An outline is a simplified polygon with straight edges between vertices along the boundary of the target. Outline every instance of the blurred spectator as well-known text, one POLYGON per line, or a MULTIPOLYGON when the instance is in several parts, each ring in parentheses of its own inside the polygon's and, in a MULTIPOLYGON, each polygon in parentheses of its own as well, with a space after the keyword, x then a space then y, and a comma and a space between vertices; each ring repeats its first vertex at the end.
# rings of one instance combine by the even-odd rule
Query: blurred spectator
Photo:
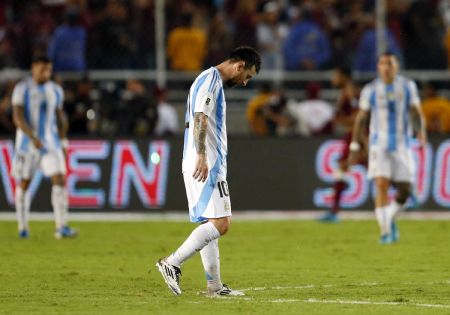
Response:
POLYGON ((233 35, 230 31, 226 23, 224 15, 220 13, 216 13, 212 19, 208 32, 208 65, 216 65, 225 60, 228 56, 229 51, 232 51, 232 45, 233 35))
POLYGON ((167 102, 167 90, 160 88, 156 88, 154 93, 157 101, 157 114, 158 118, 155 129, 155 134, 159 136, 170 136, 178 133, 179 129, 178 116, 176 111, 172 105, 167 102))
POLYGON ((408 35, 404 37, 405 49, 405 55, 406 67, 410 69, 442 69, 447 68, 445 54, 442 43, 443 33, 444 30, 441 18, 438 13, 437 7, 437 1, 413 1, 405 17, 403 31, 408 35))
POLYGON ((256 0, 236 0, 234 1, 229 1, 233 8, 231 19, 234 24, 234 40, 233 47, 243 46, 241 45, 256 47, 257 42, 256 37, 256 24, 257 20, 256 9, 256 0))
POLYGON ((269 101, 272 96, 274 96, 270 83, 262 83, 259 88, 258 94, 253 97, 248 103, 246 113, 248 123, 250 131, 253 135, 264 136, 268 134, 268 128, 265 116, 264 115, 263 109, 269 101))
POLYGON ((330 60, 331 56, 330 43, 328 37, 313 20, 309 9, 303 9, 300 20, 294 25, 292 27, 286 39, 283 50, 284 52, 284 60, 286 69, 291 70, 316 70, 326 68, 327 64, 330 60))
POLYGON ((155 68, 155 23, 154 0, 133 0, 132 21, 132 28, 135 34, 137 42, 136 55, 136 59, 133 67, 140 69, 155 68))
POLYGON ((119 0, 108 0, 103 19, 98 26, 98 42, 92 43, 99 46, 98 56, 95 57, 97 67, 108 69, 124 69, 131 68, 132 62, 132 56, 136 50, 133 33, 129 21, 129 11, 125 3, 119 0))
POLYGON ((309 83, 306 89, 307 95, 307 100, 299 102, 293 102, 288 105, 288 109, 291 116, 295 118, 296 122, 295 129, 295 133, 305 136, 325 134, 331 134, 332 130, 332 123, 334 115, 334 109, 332 105, 323 100, 319 99, 319 95, 321 87, 318 83, 309 83))
MULTIPOLYGON (((375 26, 375 19, 371 16, 367 16, 367 28, 360 40, 357 48, 355 58, 354 56, 353 69, 354 71, 363 72, 376 72, 377 56, 377 48, 375 26)), ((387 51, 394 53, 401 62, 402 59, 402 54, 399 46, 394 36, 390 30, 386 29, 385 37, 387 42, 386 45, 387 51)))
POLYGON ((268 135, 274 135, 283 136, 292 134, 296 122, 294 117, 289 110, 288 106, 288 102, 292 104, 292 101, 287 99, 282 92, 278 92, 271 96, 267 104, 262 108, 264 117, 265 117, 268 128, 268 135))
POLYGON ((14 132, 15 128, 12 122, 11 96, 14 86, 14 82, 11 82, 0 88, 0 134, 10 134, 14 132))
POLYGON ((262 64, 261 67, 266 70, 279 69, 283 69, 283 63, 280 48, 288 32, 287 26, 279 22, 279 14, 280 8, 278 3, 274 1, 269 1, 263 7, 263 12, 257 27, 257 32, 258 46, 261 57, 262 64))
POLYGON ((52 59, 55 72, 66 71, 84 71, 86 68, 85 54, 86 42, 86 29, 78 23, 80 18, 78 9, 73 7, 68 9, 66 15, 66 24, 57 27, 54 33, 49 46, 49 57, 52 59))
POLYGON ((432 83, 428 83, 423 86, 422 92, 423 94, 422 108, 426 121, 427 131, 434 132, 444 134, 450 134, 450 101, 444 97, 438 95, 436 88, 432 83))
POLYGON ((167 54, 170 61, 170 66, 172 70, 187 71, 198 71, 202 69, 205 58, 207 54, 206 47, 206 33, 201 29, 192 25, 192 14, 185 14, 182 19, 182 24, 171 31, 168 36, 167 54))
POLYGON ((92 109, 93 105, 93 86, 90 80, 86 77, 78 81, 77 80, 75 87, 71 89, 69 88, 65 90, 65 101, 64 108, 69 120, 69 134, 74 134, 78 135, 83 134, 87 134, 89 129, 88 126, 89 120, 94 118, 90 116, 93 115, 92 109))
POLYGON ((158 118, 158 115, 156 107, 151 101, 150 97, 146 94, 146 89, 143 83, 138 80, 131 79, 126 82, 126 88, 122 94, 122 99, 118 107, 115 118, 118 122, 117 135, 128 135, 132 134, 138 136, 144 136, 153 134, 158 118))

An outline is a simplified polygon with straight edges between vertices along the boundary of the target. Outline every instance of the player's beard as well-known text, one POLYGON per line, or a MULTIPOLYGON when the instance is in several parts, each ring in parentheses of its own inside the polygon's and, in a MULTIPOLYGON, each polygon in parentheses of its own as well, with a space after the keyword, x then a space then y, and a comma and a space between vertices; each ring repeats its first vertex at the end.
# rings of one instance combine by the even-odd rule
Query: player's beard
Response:
POLYGON ((230 79, 226 81, 226 83, 227 87, 231 88, 236 86, 237 84, 236 80, 232 79, 230 79))

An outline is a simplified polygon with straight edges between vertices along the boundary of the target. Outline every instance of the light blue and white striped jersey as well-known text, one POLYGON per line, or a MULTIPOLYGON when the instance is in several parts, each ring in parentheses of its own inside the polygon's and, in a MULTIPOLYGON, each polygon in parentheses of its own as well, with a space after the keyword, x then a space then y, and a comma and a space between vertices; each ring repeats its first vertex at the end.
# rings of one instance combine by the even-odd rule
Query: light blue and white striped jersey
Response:
POLYGON ((190 89, 187 104, 185 120, 188 126, 185 130, 182 168, 183 172, 194 172, 197 154, 194 142, 194 113, 201 112, 208 116, 208 120, 206 139, 206 153, 210 172, 216 173, 226 177, 227 169, 227 161, 226 163, 227 149, 226 116, 226 105, 222 80, 219 72, 215 67, 211 67, 200 74, 193 83, 190 89))
POLYGON ((360 109, 371 112, 369 137, 371 148, 376 148, 388 151, 394 151, 398 149, 408 148, 410 144, 410 140, 412 136, 412 131, 409 112, 412 106, 416 107, 420 107, 420 100, 417 88, 415 82, 402 76, 397 76, 392 84, 387 84, 378 78, 365 85, 361 93, 359 105, 360 109))
MULTIPOLYGON (((12 106, 23 106, 25 119, 35 134, 42 142, 46 151, 51 151, 60 148, 60 141, 57 128, 56 117, 56 112, 58 108, 62 108, 64 95, 61 86, 52 81, 48 81, 40 85, 34 82, 30 77, 19 82, 15 87, 12 96, 12 106)), ((27 152, 36 149, 29 137, 25 135, 21 129, 17 129, 16 134, 16 151, 27 152)))

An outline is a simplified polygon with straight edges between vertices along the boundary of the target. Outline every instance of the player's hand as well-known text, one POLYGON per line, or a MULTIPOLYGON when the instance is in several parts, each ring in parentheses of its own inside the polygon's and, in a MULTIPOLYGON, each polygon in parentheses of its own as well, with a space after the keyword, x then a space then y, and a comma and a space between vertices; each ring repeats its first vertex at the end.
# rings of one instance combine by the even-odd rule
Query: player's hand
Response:
POLYGON ((31 138, 33 145, 34 145, 36 149, 42 149, 43 147, 43 145, 39 138, 35 137, 33 137, 31 138))
POLYGON ((206 154, 198 154, 197 157, 196 166, 195 170, 193 174, 193 178, 196 179, 200 182, 205 182, 208 176, 208 167, 206 154))
POLYGON ((417 134, 417 138, 420 144, 421 149, 422 148, 425 148, 427 143, 427 136, 425 131, 422 131, 417 134))

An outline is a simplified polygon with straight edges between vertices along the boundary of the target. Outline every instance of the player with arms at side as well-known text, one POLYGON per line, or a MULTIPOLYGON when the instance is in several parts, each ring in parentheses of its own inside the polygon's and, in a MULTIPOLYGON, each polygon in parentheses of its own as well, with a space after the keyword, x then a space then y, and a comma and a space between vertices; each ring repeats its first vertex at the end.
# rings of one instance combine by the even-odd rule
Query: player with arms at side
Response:
POLYGON ((243 293, 231 289, 221 282, 218 239, 228 231, 231 221, 231 211, 230 196, 227 183, 227 162, 226 105, 224 91, 224 85, 228 87, 239 86, 246 86, 249 80, 259 72, 261 62, 259 54, 253 49, 249 47, 238 47, 230 54, 229 58, 217 66, 204 71, 199 75, 191 86, 187 102, 186 123, 182 168, 189 208, 190 221, 201 223, 177 250, 167 257, 158 261, 156 265, 161 273, 166 283, 175 295, 181 295, 179 280, 181 273, 180 266, 197 252, 200 252, 207 280, 207 294, 212 296, 221 295, 243 295, 243 293))
POLYGON ((17 129, 16 134, 15 155, 12 168, 12 175, 16 178, 17 184, 15 194, 15 204, 19 230, 19 237, 26 239, 29 235, 29 225, 28 220, 31 201, 31 197, 27 191, 33 176, 39 168, 43 171, 44 175, 50 177, 52 182, 51 201, 54 213, 56 227, 55 238, 75 237, 77 232, 68 226, 68 199, 65 184, 65 175, 66 171, 64 150, 67 145, 66 132, 68 127, 63 108, 63 90, 60 85, 50 80, 52 71, 52 62, 45 56, 37 56, 32 60, 31 71, 31 77, 21 81, 15 86, 12 97, 13 113, 13 119, 17 129))
POLYGON ((376 188, 375 205, 375 213, 381 231, 380 244, 389 244, 397 241, 399 237, 397 226, 395 222, 395 216, 404 206, 411 193, 415 167, 412 154, 411 141, 414 131, 422 146, 426 146, 426 132, 424 119, 420 105, 420 100, 415 82, 398 74, 399 64, 395 55, 391 53, 384 53, 379 56, 377 65, 378 77, 363 88, 360 99, 360 109, 357 115, 353 131, 352 142, 350 146, 351 153, 349 158, 351 162, 355 162, 358 151, 362 149, 357 141, 363 135, 370 113, 369 145, 368 178, 374 179, 376 188), (388 191, 391 184, 397 189, 396 199, 389 203, 388 196, 388 191))

